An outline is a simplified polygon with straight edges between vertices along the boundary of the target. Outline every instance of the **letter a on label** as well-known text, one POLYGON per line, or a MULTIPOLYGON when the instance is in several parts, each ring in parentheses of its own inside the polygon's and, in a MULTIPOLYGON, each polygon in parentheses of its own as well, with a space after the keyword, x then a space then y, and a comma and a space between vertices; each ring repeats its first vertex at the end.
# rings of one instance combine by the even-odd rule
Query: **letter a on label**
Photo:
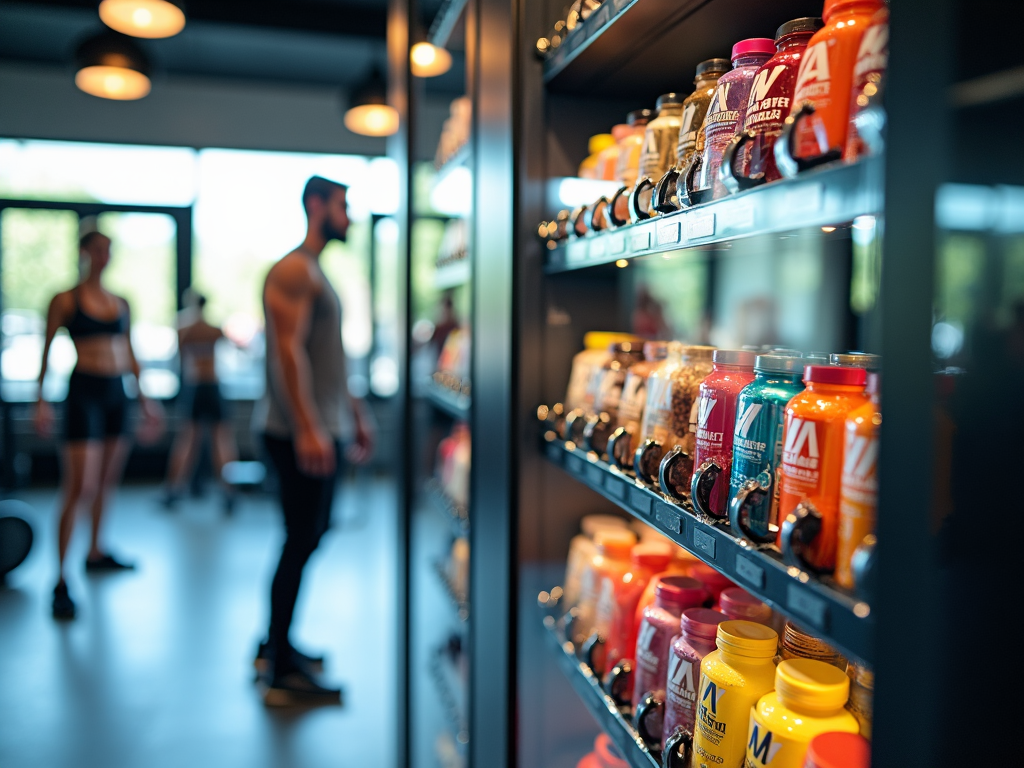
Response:
POLYGON ((816 426, 814 422, 792 417, 786 431, 786 437, 785 452, 801 454, 805 446, 807 450, 806 456, 816 459, 819 455, 816 426))
POLYGON ((871 476, 875 470, 878 453, 878 440, 863 436, 848 435, 846 443, 844 458, 844 473, 849 476, 864 480, 871 476))
POLYGON ((650 644, 656 632, 656 627, 645 621, 642 625, 639 631, 639 638, 638 647, 644 650, 650 650, 650 644))
POLYGON ((857 56, 857 62, 866 57, 878 55, 884 52, 888 45, 888 40, 889 34, 887 25, 883 24, 868 28, 861 41, 857 56))
POLYGON ((691 662, 673 655, 670 662, 669 673, 669 680, 672 685, 680 686, 685 690, 691 691, 694 689, 693 674, 693 668, 691 662), (682 684, 685 679, 685 685, 682 684))
POLYGON ((725 693, 724 689, 719 689, 713 681, 709 680, 702 695, 702 703, 707 702, 710 698, 710 707, 711 713, 717 715, 717 705, 721 700, 725 693))
POLYGON ((830 81, 830 72, 827 47, 827 41, 822 41, 807 48, 802 60, 795 89, 797 95, 808 82, 817 81, 830 81))

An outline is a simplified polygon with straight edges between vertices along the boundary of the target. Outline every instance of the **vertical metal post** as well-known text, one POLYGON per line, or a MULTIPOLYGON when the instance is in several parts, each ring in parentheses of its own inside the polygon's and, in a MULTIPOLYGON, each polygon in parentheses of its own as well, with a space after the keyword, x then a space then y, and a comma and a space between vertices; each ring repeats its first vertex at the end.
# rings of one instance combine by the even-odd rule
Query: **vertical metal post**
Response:
POLYGON ((178 310, 184 309, 183 301, 185 292, 192 284, 192 224, 193 208, 189 207, 174 215, 177 229, 176 238, 176 297, 178 310))

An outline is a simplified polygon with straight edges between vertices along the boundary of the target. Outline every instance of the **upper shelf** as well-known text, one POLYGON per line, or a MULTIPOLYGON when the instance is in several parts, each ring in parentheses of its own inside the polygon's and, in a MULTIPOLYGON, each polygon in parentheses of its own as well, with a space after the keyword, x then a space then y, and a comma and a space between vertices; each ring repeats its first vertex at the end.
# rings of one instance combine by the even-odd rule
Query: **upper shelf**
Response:
POLYGON ((624 473, 571 444, 552 439, 546 443, 546 457, 571 475, 643 522, 653 527, 760 599, 828 641, 845 654, 873 666, 874 619, 869 605, 828 580, 785 565, 776 552, 757 550, 732 534, 726 525, 709 523, 680 505, 661 496, 624 473))
POLYGON ((821 0, 775 0, 769 3, 758 0, 606 0, 544 63, 544 78, 549 90, 577 95, 627 96, 651 100, 662 92, 691 92, 696 65, 707 58, 729 57, 734 42, 751 37, 773 37, 778 27, 789 19, 821 15, 821 0))
POLYGON ((876 215, 882 211, 883 163, 881 157, 870 157, 853 164, 842 164, 808 171, 793 179, 783 180, 633 225, 569 240, 548 252, 547 272, 562 272, 657 253, 711 245, 740 238, 850 222, 862 215, 876 215))

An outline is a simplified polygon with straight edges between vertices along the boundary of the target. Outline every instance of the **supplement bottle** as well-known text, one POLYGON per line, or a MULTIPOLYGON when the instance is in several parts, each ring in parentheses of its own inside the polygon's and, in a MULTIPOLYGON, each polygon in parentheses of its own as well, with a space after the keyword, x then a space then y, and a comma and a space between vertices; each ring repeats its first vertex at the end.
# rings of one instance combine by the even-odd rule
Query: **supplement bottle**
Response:
POLYGON ((856 129, 856 115, 868 106, 871 98, 879 92, 887 68, 888 54, 888 33, 889 11, 887 7, 883 7, 874 14, 861 40, 854 66, 850 111, 850 123, 844 158, 848 163, 867 153, 867 147, 856 129))
POLYGON ((633 365, 643 361, 643 345, 635 342, 628 341, 612 343, 609 348, 610 356, 595 374, 591 381, 591 387, 594 391, 593 401, 584 428, 584 443, 587 449, 603 454, 613 426, 617 420, 621 395, 627 372, 633 365))
POLYGON ((776 669, 775 690, 765 694, 751 710, 744 768, 802 768, 810 741, 819 734, 835 732, 858 733, 857 720, 844 709, 849 693, 849 679, 836 668, 822 662, 805 659, 782 661, 776 669))
POLYGON ((613 135, 608 133, 591 136, 588 142, 588 157, 585 158, 578 168, 578 176, 581 178, 592 179, 600 179, 597 173, 602 152, 616 144, 615 139, 613 135))
MULTIPOLYGON (((738 399, 741 390, 754 380, 755 353, 744 350, 715 350, 713 357, 713 372, 701 383, 697 412, 694 466, 691 495, 695 509, 701 513, 718 517, 726 517, 728 510, 729 490, 738 399)), ((723 78, 718 90, 725 87, 723 78)))
POLYGON ((773 525, 777 527, 777 513, 779 493, 779 481, 786 407, 791 399, 803 390, 803 362, 798 354, 794 356, 772 354, 757 356, 754 367, 755 379, 740 392, 737 403, 730 488, 730 517, 734 534, 760 541, 768 538, 773 525))
POLYGON ((595 179, 610 181, 616 180, 619 156, 624 142, 632 133, 632 128, 627 124, 617 124, 612 127, 611 132, 614 142, 599 153, 595 171, 595 179))
POLYGON ((686 608, 700 607, 709 595, 702 584, 693 578, 682 576, 665 576, 660 578, 656 588, 655 604, 644 609, 642 620, 639 624, 635 652, 633 704, 635 708, 647 693, 664 691, 668 668, 668 651, 674 637, 679 634, 681 615, 686 608))
POLYGON ((807 389, 793 398, 787 406, 782 463, 781 491, 779 500, 780 546, 786 517, 803 502, 807 502, 816 509, 821 518, 820 532, 802 556, 809 566, 822 571, 830 571, 834 568, 838 529, 839 502, 846 417, 852 411, 868 402, 864 392, 866 373, 862 368, 808 365, 803 373, 807 389))
POLYGON ((615 341, 641 341, 638 337, 625 334, 592 331, 584 335, 584 349, 573 357, 571 372, 564 403, 566 413, 584 405, 591 379, 596 369, 600 369, 611 356, 609 345, 615 341))
POLYGON ((636 631, 643 619, 643 611, 654 604, 656 589, 662 578, 670 575, 687 576, 692 576, 691 572, 699 562, 693 555, 677 545, 669 544, 673 549, 673 558, 665 570, 661 573, 655 575, 648 583, 637 605, 634 623, 634 634, 627 647, 635 649, 636 645, 636 631))
POLYGON ((849 588, 855 586, 851 563, 854 552, 867 535, 874 533, 877 507, 877 470, 880 428, 882 420, 880 408, 880 387, 878 374, 869 374, 866 392, 871 401, 849 413, 846 420, 842 478, 841 482, 835 578, 840 585, 849 588))
POLYGON ((631 469, 635 452, 640 443, 642 420, 647 397, 647 383, 650 376, 668 357, 668 342, 653 341, 645 343, 643 347, 644 360, 634 364, 628 369, 620 398, 617 421, 612 426, 622 430, 613 435, 614 442, 609 445, 608 451, 610 458, 623 469, 631 469))
POLYGON ((848 129, 854 66, 863 36, 875 13, 884 6, 881 0, 826 0, 823 11, 825 26, 814 34, 807 46, 800 65, 791 110, 795 111, 807 100, 813 105, 815 113, 795 126, 795 156, 803 158, 815 156, 831 150, 843 151, 846 145, 848 129), (819 143, 819 134, 824 140, 824 145, 819 143))
POLYGON ((713 606, 717 606, 723 590, 737 586, 733 582, 713 567, 702 562, 699 562, 691 567, 688 574, 702 582, 711 595, 713 606))
POLYGON ((770 607, 739 587, 730 587, 721 592, 718 603, 720 612, 727 616, 731 620, 745 620, 771 626, 773 615, 770 607))
MULTIPOLYGON (((623 186, 631 188, 635 185, 639 174, 640 160, 647 125, 654 115, 654 110, 644 109, 629 113, 627 117, 627 123, 629 127, 629 134, 625 136, 620 144, 616 170, 616 180, 623 186)), ((617 217, 623 219, 628 218, 624 210, 622 216, 617 217)))
POLYGON ((718 625, 730 618, 719 612, 703 608, 691 608, 682 612, 680 624, 680 634, 673 640, 670 650, 667 675, 663 731, 663 745, 680 728, 692 735, 695 727, 698 691, 700 680, 700 666, 704 657, 714 651, 718 625))
POLYGON ((704 190, 713 189, 713 198, 723 197, 727 192, 719 179, 718 169, 726 146, 743 123, 750 89, 757 71, 776 51, 774 41, 767 38, 753 38, 738 42, 733 47, 731 59, 734 68, 720 77, 701 129, 703 136, 701 162, 698 179, 694 179, 694 188, 704 190))
POLYGON ((657 117, 647 124, 640 162, 640 176, 649 178, 656 181, 676 162, 676 154, 683 107, 684 94, 668 93, 659 97, 656 103, 657 117))
POLYGON ((803 768, 870 768, 870 745, 864 738, 855 734, 840 731, 822 734, 813 738, 808 747, 803 768))
POLYGON ((744 621, 726 621, 718 625, 716 650, 706 656, 701 663, 701 674, 693 748, 692 768, 738 768, 743 765, 751 709, 763 695, 773 689, 775 680, 774 656, 778 640, 776 632, 765 625, 744 621))
POLYGON ((581 534, 574 536, 570 543, 565 577, 563 581, 563 606, 567 610, 575 606, 579 600, 584 572, 590 568, 592 561, 597 552, 594 537, 599 530, 610 528, 625 530, 627 526, 625 520, 611 515, 587 515, 581 521, 581 534))
POLYGON ((846 706, 847 710, 854 716, 860 727, 860 735, 869 740, 872 736, 874 677, 873 673, 865 666, 852 662, 847 667, 847 674, 850 678, 850 696, 846 706))
POLYGON ((606 579, 617 580, 630 569, 630 551, 636 542, 636 535, 627 529, 606 529, 598 532, 594 539, 596 552, 588 568, 585 569, 581 579, 580 598, 576 608, 577 613, 572 625, 572 640, 578 644, 585 641, 594 632, 597 621, 597 605, 606 579))
POLYGON ((811 37, 822 25, 821 18, 805 17, 786 22, 776 31, 775 44, 778 52, 758 69, 751 85, 742 126, 743 130, 754 131, 758 136, 748 144, 742 162, 744 176, 763 174, 765 181, 770 182, 781 178, 775 162, 773 146, 782 129, 784 120, 789 113, 801 57, 811 37))
POLYGON ((811 659, 829 664, 843 671, 847 670, 847 660, 834 648, 826 642, 802 629, 791 621, 786 621, 776 662, 794 659, 811 659))
POLYGON ((614 586, 614 589, 602 593, 598 605, 598 630, 603 632, 606 638, 605 669, 610 669, 622 659, 631 658, 636 646, 629 644, 635 641, 635 618, 637 606, 650 580, 657 574, 663 573, 672 559, 672 548, 666 541, 635 544, 631 551, 631 567, 614 586))
POLYGON ((698 131, 702 126, 720 77, 732 68, 731 60, 722 58, 714 58, 702 62, 696 67, 695 91, 684 99, 677 149, 677 158, 676 167, 681 171, 685 170, 692 159, 696 149, 698 131))

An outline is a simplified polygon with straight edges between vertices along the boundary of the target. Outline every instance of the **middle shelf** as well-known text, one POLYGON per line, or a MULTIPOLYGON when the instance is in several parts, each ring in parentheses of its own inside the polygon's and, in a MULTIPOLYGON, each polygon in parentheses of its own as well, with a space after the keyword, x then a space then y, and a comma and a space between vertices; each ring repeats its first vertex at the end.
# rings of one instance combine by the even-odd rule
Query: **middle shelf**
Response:
POLYGON ((756 549, 734 535, 723 525, 706 522, 680 505, 670 501, 590 453, 554 438, 546 441, 545 450, 548 460, 641 521, 649 525, 708 564, 769 605, 803 625, 840 649, 843 653, 869 665, 873 665, 874 618, 867 603, 827 581, 785 564, 774 551, 756 549))

